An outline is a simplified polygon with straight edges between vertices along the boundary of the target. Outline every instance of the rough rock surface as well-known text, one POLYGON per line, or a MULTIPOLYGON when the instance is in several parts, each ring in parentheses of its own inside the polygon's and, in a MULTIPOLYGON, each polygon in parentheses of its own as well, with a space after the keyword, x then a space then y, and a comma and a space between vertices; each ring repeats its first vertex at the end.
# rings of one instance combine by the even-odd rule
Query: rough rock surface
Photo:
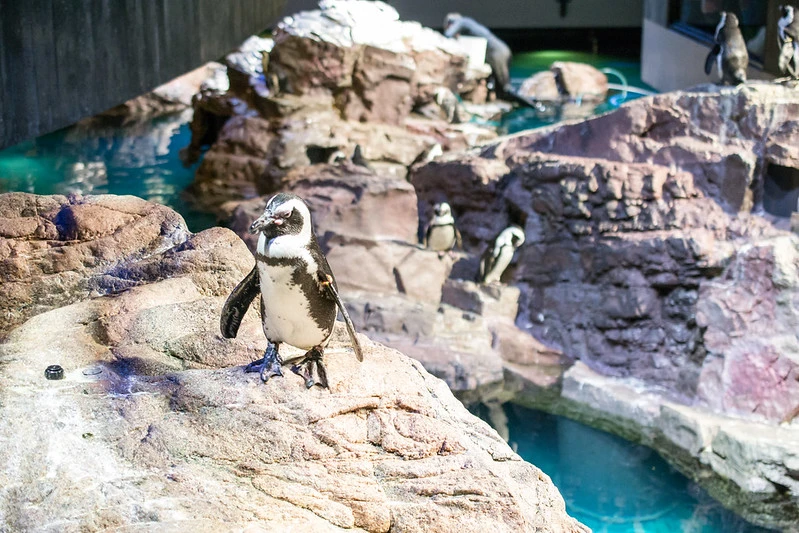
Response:
POLYGON ((126 122, 131 121, 150 119, 163 115, 179 112, 188 109, 192 104, 192 98, 200 89, 202 83, 224 66, 215 62, 210 62, 198 68, 174 79, 154 89, 150 92, 125 102, 100 114, 95 118, 120 119, 126 122))
POLYGON ((222 219, 232 214, 235 202, 279 191, 288 172, 299 167, 328 162, 338 152, 348 159, 359 145, 364 159, 377 169, 402 179, 422 153, 438 144, 443 151, 464 149, 496 136, 494 129, 470 123, 448 124, 434 93, 442 89, 478 98, 476 88, 487 74, 469 68, 460 44, 416 23, 400 21, 395 10, 381 2, 323 2, 319 10, 303 12, 283 20, 275 31, 274 47, 263 55, 266 72, 252 58, 253 50, 234 53, 238 60, 226 60, 228 81, 205 86, 195 97, 192 143, 183 153, 184 163, 196 162, 204 146, 210 146, 187 193, 199 208, 217 213, 222 219), (433 110, 428 118, 420 112, 433 110))
POLYGON ((444 86, 456 92, 466 77, 467 57, 459 43, 415 22, 401 21, 395 9, 382 2, 349 2, 333 1, 320 4, 320 10, 304 11, 283 20, 275 30, 275 45, 270 57, 268 73, 278 78, 281 91, 293 94, 329 94, 335 97, 337 106, 344 119, 399 124, 409 115, 413 107, 433 101, 436 89, 444 86), (320 58, 324 61, 324 68, 318 68, 320 58))
MULTIPOLYGON (((0 270, 4 282, 0 286, 0 330, 5 333, 31 316, 87 298, 124 290, 154 272, 161 276, 190 273, 196 260, 192 243, 222 229, 191 236, 181 216, 168 208, 136 198, 105 195, 84 197, 38 196, 22 193, 0 194, 0 270), (153 257, 157 257, 161 264, 153 265, 153 257)), ((203 275, 203 285, 208 291, 238 276, 238 271, 231 272, 229 264, 240 266, 243 259, 227 253, 225 249, 235 246, 238 240, 231 232, 224 232, 222 237, 207 244, 206 257, 216 249, 221 264, 203 275)))
POLYGON ((799 409, 799 348, 795 333, 799 316, 796 309, 799 237, 782 229, 788 224, 762 210, 771 178, 799 170, 798 93, 780 85, 753 83, 732 90, 709 86, 637 100, 611 113, 593 119, 509 137, 458 157, 450 155, 415 169, 411 177, 419 198, 420 215, 429 216, 423 207, 445 195, 450 201, 468 252, 480 252, 497 231, 512 222, 525 227, 526 240, 511 278, 523 291, 517 324, 554 352, 582 363, 611 390, 614 383, 632 380, 655 399, 654 406, 671 402, 698 425, 707 416, 725 437, 722 461, 712 460, 715 443, 698 454, 672 434, 652 432, 658 412, 644 419, 635 414, 641 394, 629 393, 607 404, 585 395, 573 402, 554 381, 521 364, 506 364, 506 386, 515 398, 602 425, 600 419, 625 419, 625 424, 610 424, 621 433, 649 442, 673 457, 694 457, 696 464, 675 460, 685 471, 706 484, 724 502, 758 523, 785 528, 799 519, 799 486, 790 480, 799 409), (776 441, 755 453, 757 439, 745 438, 747 426, 756 434, 772 427, 776 441), (775 462, 773 470, 756 467, 768 457, 775 462), (729 480, 721 491, 712 486, 719 479, 729 480), (730 475, 736 467, 748 474, 730 475))
POLYGON ((578 98, 595 102, 605 101, 608 89, 608 81, 606 75, 591 65, 573 62, 558 62, 553 63, 548 71, 543 71, 535 74, 524 81, 519 89, 520 94, 537 100, 552 101, 558 102, 565 99, 574 99, 578 98))
MULTIPOLYGON (((183 238, 169 245, 147 247, 134 257, 108 239, 139 223, 146 230, 158 220, 169 228, 178 217, 155 205, 148 211, 137 199, 108 197, 74 199, 5 194, 0 200, 19 207, 3 223, 19 235, 4 240, 7 251, 38 244, 49 264, 48 245, 59 242, 67 257, 101 257, 113 266, 100 273, 96 262, 88 269, 79 260, 60 264, 59 275, 70 271, 81 288, 99 277, 126 281, 101 295, 72 289, 70 300, 47 305, 48 294, 31 293, 37 314, 10 332, 0 351, 0 524, 8 530, 74 531, 134 528, 138 531, 244 529, 248 531, 282 531, 293 528, 316 531, 587 531, 566 514, 562 498, 543 472, 521 460, 493 430, 467 412, 441 381, 429 375, 418 362, 360 336, 366 352, 363 364, 356 361, 340 327, 326 353, 330 390, 306 389, 301 379, 289 372, 264 384, 240 367, 262 351, 265 344, 254 309, 246 318, 238 339, 226 340, 218 335, 218 317, 227 292, 252 267, 252 257, 230 231, 216 228, 192 236, 182 227, 183 238), (50 228, 48 213, 65 211, 73 214, 61 231, 72 241, 58 241, 59 217, 50 228), (50 364, 61 364, 66 374, 62 381, 46 381, 42 371, 50 364)), ((27 270, 6 271, 6 279, 17 283, 29 277, 27 270)), ((141 227, 142 237, 132 245, 151 242, 141 227)), ((302 353, 285 351, 287 360, 302 353)), ((25 263, 36 264, 34 254, 25 263)))

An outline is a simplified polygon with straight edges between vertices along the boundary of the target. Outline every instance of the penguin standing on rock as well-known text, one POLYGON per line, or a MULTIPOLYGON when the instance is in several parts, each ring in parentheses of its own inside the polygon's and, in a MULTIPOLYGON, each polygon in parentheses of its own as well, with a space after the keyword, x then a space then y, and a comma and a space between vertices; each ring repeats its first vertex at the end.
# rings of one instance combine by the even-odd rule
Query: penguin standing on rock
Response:
POLYGON ((707 56, 705 63, 705 74, 710 75, 714 61, 720 74, 722 83, 730 85, 740 84, 746 82, 746 71, 748 64, 748 53, 745 42, 741 33, 737 17, 732 12, 722 12, 720 21, 716 29, 714 38, 715 44, 707 56))
POLYGON ((286 343, 308 351, 298 363, 292 366, 292 371, 303 377, 308 388, 317 383, 326 389, 328 385, 326 371, 322 361, 324 349, 332 334, 338 311, 342 313, 357 359, 362 362, 362 352, 351 321, 337 291, 333 274, 313 231, 310 211, 306 203, 296 195, 279 193, 269 200, 262 216, 255 220, 250 228, 250 232, 259 235, 256 254, 256 266, 235 288, 224 304, 220 323, 222 335, 226 338, 234 338, 252 301, 260 291, 263 329, 269 344, 263 358, 248 365, 244 372, 258 372, 265 383, 271 376, 282 376, 281 366, 283 362, 278 352, 281 343, 286 343))
POLYGON ((495 240, 494 246, 486 250, 481 259, 479 279, 482 283, 488 283, 499 281, 502 275, 510 263, 515 251, 525 242, 525 236, 523 230, 519 227, 514 225, 503 230, 495 240))
POLYGON ((444 26, 444 35, 449 38, 462 34, 485 38, 487 43, 486 54, 486 61, 491 67, 497 93, 501 96, 510 90, 510 83, 509 64, 512 56, 512 52, 506 43, 500 39, 487 28, 470 17, 465 17, 458 13, 450 13, 445 17, 444 26))
POLYGON ((426 229, 424 243, 424 247, 428 249, 441 252, 450 251, 456 246, 461 247, 461 236, 455 225, 455 221, 452 214, 449 204, 445 202, 441 202, 434 205, 434 215, 426 229))
POLYGON ((780 53, 778 60, 778 67, 783 74, 793 78, 799 78, 799 20, 795 15, 795 7, 788 5, 780 6, 781 17, 778 22, 778 38, 780 53))

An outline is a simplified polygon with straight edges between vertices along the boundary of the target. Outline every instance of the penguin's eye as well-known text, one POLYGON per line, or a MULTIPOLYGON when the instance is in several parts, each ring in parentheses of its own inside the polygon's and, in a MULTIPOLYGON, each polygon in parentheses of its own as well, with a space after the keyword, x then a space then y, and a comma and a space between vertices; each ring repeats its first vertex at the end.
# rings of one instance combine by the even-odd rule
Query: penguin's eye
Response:
POLYGON ((276 209, 274 213, 275 217, 282 218, 288 218, 291 214, 293 210, 294 209, 290 206, 281 206, 276 209))

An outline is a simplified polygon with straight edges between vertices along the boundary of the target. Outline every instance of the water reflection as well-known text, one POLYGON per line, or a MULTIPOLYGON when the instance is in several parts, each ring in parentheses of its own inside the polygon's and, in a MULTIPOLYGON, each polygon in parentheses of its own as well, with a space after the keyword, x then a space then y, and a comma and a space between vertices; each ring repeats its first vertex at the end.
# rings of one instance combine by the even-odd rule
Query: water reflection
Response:
POLYGON ((506 403, 502 408, 504 416, 498 416, 495 406, 479 405, 472 411, 491 423, 502 422, 506 417, 508 426, 497 428, 500 434, 507 433, 509 445, 522 457, 540 468, 551 477, 566 501, 568 512, 596 532, 615 533, 672 533, 676 532, 729 533, 764 533, 768 530, 753 526, 723 507, 707 495, 704 490, 672 468, 653 450, 564 418, 506 403))
POLYGON ((90 120, 19 145, 0 151, 0 192, 19 191, 41 194, 132 194, 150 201, 167 205, 181 213, 192 231, 199 231, 215 224, 214 216, 194 211, 181 199, 181 192, 192 181, 196 167, 184 168, 178 157, 178 150, 189 144, 191 109, 184 112, 151 120, 127 123, 109 120, 90 120))

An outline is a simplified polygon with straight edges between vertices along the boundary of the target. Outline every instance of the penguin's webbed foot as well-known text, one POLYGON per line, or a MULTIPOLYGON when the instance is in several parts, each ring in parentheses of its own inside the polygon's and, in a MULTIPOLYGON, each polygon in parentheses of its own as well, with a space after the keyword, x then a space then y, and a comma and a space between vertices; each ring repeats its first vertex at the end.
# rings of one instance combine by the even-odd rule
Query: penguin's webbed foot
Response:
POLYGON ((265 383, 273 376, 283 376, 281 366, 283 362, 279 354, 277 345, 270 343, 269 344, 263 358, 252 362, 247 365, 244 370, 246 372, 259 372, 261 380, 265 383))
POLYGON ((316 346, 308 351, 301 361, 295 364, 291 368, 292 372, 302 377, 305 381, 306 388, 311 388, 314 384, 318 384, 324 388, 328 388, 328 382, 325 368, 322 361, 323 355, 323 348, 316 346))

